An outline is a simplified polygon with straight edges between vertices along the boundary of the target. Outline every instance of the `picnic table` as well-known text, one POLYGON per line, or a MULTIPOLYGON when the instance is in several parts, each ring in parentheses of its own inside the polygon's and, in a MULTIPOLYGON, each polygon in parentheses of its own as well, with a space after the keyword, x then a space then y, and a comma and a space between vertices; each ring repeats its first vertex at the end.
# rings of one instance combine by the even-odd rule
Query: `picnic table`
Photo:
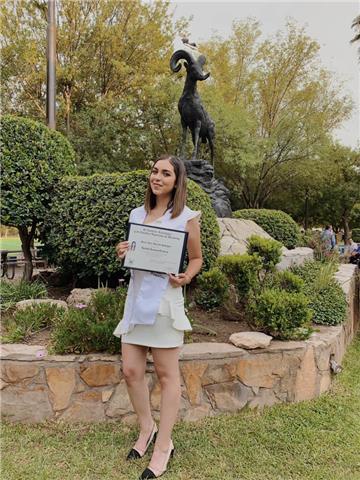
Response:
MULTIPOLYGON (((1 278, 5 277, 5 276, 9 279, 13 279, 15 275, 15 271, 16 267, 25 266, 25 259, 22 250, 0 250, 1 258, 1 278)), ((41 264, 46 267, 47 263, 46 259, 41 257, 41 248, 35 246, 32 262, 34 267, 41 265, 41 264)))

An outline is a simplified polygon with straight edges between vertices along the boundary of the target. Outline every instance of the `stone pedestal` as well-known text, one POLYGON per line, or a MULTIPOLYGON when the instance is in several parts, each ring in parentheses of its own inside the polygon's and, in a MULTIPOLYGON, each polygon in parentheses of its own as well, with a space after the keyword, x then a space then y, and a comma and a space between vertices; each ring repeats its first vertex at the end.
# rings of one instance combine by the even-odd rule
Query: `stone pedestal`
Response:
POLYGON ((204 191, 209 195, 214 209, 216 211, 217 217, 231 217, 232 215, 231 207, 229 198, 230 192, 220 180, 214 178, 214 167, 204 160, 185 160, 184 162, 187 172, 187 176, 201 186, 204 191))

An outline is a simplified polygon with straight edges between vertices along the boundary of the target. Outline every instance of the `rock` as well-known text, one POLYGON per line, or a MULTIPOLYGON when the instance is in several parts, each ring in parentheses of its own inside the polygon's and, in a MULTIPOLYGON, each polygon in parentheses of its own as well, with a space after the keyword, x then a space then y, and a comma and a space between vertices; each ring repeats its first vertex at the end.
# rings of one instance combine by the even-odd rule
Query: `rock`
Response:
POLYGON ((248 244, 247 239, 253 235, 257 235, 263 238, 269 239, 273 238, 268 233, 251 220, 228 218, 217 218, 221 233, 220 246, 220 255, 237 254, 241 254, 246 253, 248 244))
POLYGON ((105 421, 104 404, 102 401, 102 392, 98 391, 86 391, 76 395, 73 402, 71 404, 58 418, 67 422, 72 422, 76 423, 81 422, 96 422, 96 423, 105 421))
POLYGON ((50 390, 50 399, 52 403, 54 410, 56 411, 65 409, 69 404, 71 396, 74 390, 76 380, 74 367, 51 367, 45 369, 47 378, 47 382, 49 386, 50 390))
POLYGON ((118 417, 122 415, 134 412, 126 387, 125 380, 122 380, 117 386, 109 401, 107 402, 106 415, 110 417, 118 417))
POLYGON ((200 420, 205 417, 212 416, 213 414, 212 410, 211 405, 207 404, 204 404, 199 406, 191 408, 185 411, 183 417, 182 415, 182 420, 185 421, 190 422, 194 422, 200 420))
POLYGON ((286 270, 293 266, 298 265, 302 265, 305 261, 309 261, 314 260, 313 249, 306 247, 296 247, 298 248, 283 251, 281 260, 276 266, 276 270, 286 270))
POLYGON ((227 383, 216 384, 205 387, 207 393, 213 405, 213 407, 221 411, 233 412, 242 409, 247 404, 248 400, 253 398, 254 395, 251 388, 245 386, 239 382, 231 382, 227 383))
POLYGON ((76 288, 72 290, 71 290, 70 294, 66 300, 66 303, 70 306, 74 306, 78 304, 82 304, 87 306, 90 302, 92 294, 92 292, 96 290, 91 288, 86 288, 82 289, 80 288, 76 288))
POLYGON ((80 369, 80 377, 85 381, 87 385, 94 387, 109 385, 119 383, 122 375, 120 369, 120 365, 112 364, 93 364, 88 366, 82 365, 80 369))
POLYGON ((259 332, 240 332, 238 333, 234 333, 230 335, 229 339, 231 343, 238 347, 247 349, 264 348, 268 347, 272 339, 272 337, 263 333, 259 332))
POLYGON ((29 386, 23 387, 13 386, 9 386, 2 391, 1 400, 1 415, 8 421, 14 422, 33 423, 41 422, 53 416, 53 412, 49 400, 47 387, 39 385, 29 390, 29 386))
POLYGON ((9 362, 5 365, 2 365, 2 372, 1 377, 7 382, 12 383, 16 383, 21 381, 27 378, 31 378, 37 375, 39 371, 39 367, 29 364, 29 365, 23 362, 17 363, 13 362, 9 362))
POLYGON ((202 398, 202 386, 201 381, 202 377, 208 366, 207 362, 187 362, 180 366, 181 372, 185 382, 190 403, 193 405, 197 405, 201 404, 202 398))
POLYGON ((299 369, 297 373, 295 385, 295 402, 297 402, 305 400, 309 400, 316 397, 318 380, 318 374, 315 360, 314 351, 313 347, 309 347, 306 351, 299 369))
POLYGON ((61 300, 50 299, 46 298, 43 298, 39 299, 29 299, 20 301, 16 303, 15 308, 18 310, 23 310, 30 307, 39 305, 40 304, 50 304, 66 310, 68 309, 68 306, 66 302, 61 300))

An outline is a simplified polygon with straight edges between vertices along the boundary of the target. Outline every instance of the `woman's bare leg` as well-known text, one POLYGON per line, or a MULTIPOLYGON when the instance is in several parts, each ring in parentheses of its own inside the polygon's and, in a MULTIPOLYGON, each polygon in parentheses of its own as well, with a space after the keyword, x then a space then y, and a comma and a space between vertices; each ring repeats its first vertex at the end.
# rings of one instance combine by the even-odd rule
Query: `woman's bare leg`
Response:
POLYGON ((145 378, 146 364, 146 358, 148 347, 140 345, 122 343, 122 368, 129 396, 134 409, 138 417, 140 428, 140 435, 134 447, 142 450, 146 447, 146 443, 153 427, 154 421, 151 413, 149 389, 145 378))
POLYGON ((149 466, 151 470, 153 466, 157 470, 162 468, 164 461, 164 453, 168 450, 171 438, 173 427, 177 419, 178 411, 180 406, 181 392, 179 364, 179 359, 180 347, 174 348, 152 348, 152 353, 155 369, 160 383, 161 389, 160 423, 153 454, 149 466))

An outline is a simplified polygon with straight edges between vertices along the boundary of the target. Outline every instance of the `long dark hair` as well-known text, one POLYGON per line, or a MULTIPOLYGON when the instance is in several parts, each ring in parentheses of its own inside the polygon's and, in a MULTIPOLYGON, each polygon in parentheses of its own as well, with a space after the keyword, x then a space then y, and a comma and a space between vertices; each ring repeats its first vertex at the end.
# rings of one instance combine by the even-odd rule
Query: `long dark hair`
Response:
MULTIPOLYGON (((177 157, 169 154, 164 154, 157 159, 151 168, 153 168, 159 160, 168 160, 172 165, 174 169, 176 179, 174 188, 171 193, 171 198, 167 206, 167 210, 172 210, 171 218, 174 218, 181 214, 186 204, 187 188, 187 179, 186 170, 183 161, 177 157)), ((156 205, 156 196, 152 191, 150 184, 150 176, 149 176, 144 205, 147 213, 149 213, 156 205)))

